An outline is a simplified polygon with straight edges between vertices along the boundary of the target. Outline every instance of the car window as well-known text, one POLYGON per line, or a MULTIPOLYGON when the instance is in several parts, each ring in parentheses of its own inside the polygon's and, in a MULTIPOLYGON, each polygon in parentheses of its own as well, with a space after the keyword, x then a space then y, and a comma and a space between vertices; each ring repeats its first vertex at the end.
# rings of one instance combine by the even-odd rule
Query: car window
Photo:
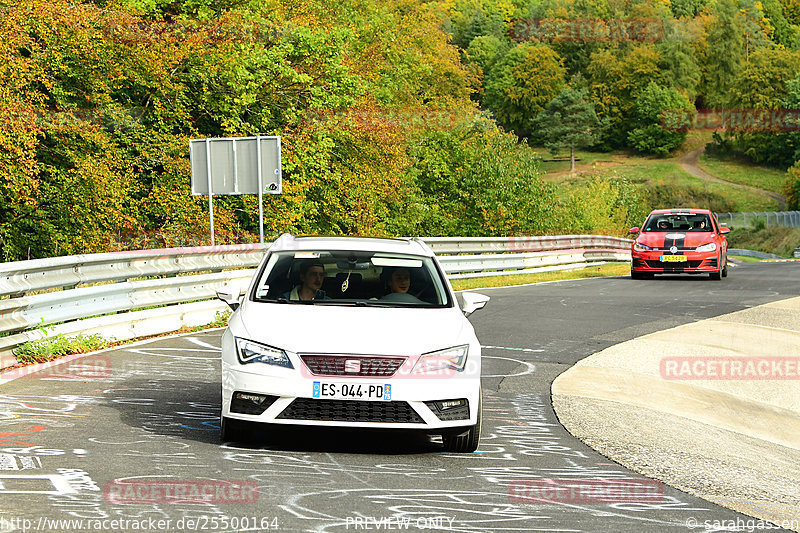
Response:
POLYGON ((377 252, 322 250, 276 252, 271 253, 255 287, 252 297, 255 301, 322 305, 350 305, 384 307, 448 307, 452 305, 446 281, 431 257, 377 252), (314 284, 314 299, 302 300, 300 290, 309 272, 323 278, 314 284))
POLYGON ((645 222, 644 232, 713 232, 713 226, 708 214, 651 214, 645 222))

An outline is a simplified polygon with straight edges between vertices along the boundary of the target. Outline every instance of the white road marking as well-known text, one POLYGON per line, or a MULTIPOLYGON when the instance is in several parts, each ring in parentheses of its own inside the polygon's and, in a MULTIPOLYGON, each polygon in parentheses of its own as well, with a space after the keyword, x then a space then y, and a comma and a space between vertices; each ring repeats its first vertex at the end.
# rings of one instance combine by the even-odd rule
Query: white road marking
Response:
POLYGON ((509 374, 493 375, 482 375, 481 377, 485 378, 504 377, 514 377, 531 374, 535 372, 535 365, 528 362, 518 360, 510 358, 501 357, 493 356, 483 356, 483 358, 492 359, 499 359, 503 360, 512 361, 522 365, 525 365, 527 368, 521 372, 515 374, 507 375, 509 374))
POLYGON ((481 347, 485 349, 495 349, 511 351, 518 351, 531 353, 535 353, 544 352, 544 350, 542 349, 519 348, 513 347, 506 347, 496 346, 482 345, 481 347))

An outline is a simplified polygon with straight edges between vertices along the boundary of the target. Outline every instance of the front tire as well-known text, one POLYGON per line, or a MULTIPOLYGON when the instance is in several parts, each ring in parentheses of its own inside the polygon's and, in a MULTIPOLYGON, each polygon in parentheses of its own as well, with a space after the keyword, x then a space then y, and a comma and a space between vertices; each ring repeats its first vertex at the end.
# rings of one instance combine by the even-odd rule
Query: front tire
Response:
POLYGON ((477 415, 477 423, 466 431, 459 434, 452 434, 444 433, 442 436, 445 451, 455 453, 469 453, 474 452, 477 448, 479 443, 482 421, 482 401, 479 396, 478 412, 477 415))
POLYGON ((719 256, 718 261, 718 265, 719 269, 718 271, 709 273, 710 280, 720 280, 727 275, 725 268, 722 264, 722 256, 719 256))

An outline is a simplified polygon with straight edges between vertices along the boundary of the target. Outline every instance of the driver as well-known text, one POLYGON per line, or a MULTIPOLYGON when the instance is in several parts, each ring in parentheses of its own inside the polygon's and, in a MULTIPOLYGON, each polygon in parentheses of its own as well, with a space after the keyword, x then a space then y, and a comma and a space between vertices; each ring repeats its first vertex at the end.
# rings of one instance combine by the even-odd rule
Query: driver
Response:
POLYGON ((389 293, 380 299, 410 303, 424 303, 412 294, 408 294, 411 284, 411 275, 409 269, 404 267, 390 267, 384 269, 381 274, 381 278, 385 281, 389 293))
POLYGON ((660 219, 657 224, 658 228, 662 230, 666 230, 670 229, 668 221, 665 219, 660 219))

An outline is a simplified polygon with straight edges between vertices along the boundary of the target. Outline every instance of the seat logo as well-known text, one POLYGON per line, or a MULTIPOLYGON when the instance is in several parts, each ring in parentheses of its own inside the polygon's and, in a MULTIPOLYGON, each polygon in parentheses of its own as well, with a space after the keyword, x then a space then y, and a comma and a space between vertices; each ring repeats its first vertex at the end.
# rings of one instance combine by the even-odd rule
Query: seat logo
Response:
POLYGON ((345 360, 345 373, 360 373, 361 369, 361 364, 360 360, 355 360, 349 359, 351 360, 345 360))

